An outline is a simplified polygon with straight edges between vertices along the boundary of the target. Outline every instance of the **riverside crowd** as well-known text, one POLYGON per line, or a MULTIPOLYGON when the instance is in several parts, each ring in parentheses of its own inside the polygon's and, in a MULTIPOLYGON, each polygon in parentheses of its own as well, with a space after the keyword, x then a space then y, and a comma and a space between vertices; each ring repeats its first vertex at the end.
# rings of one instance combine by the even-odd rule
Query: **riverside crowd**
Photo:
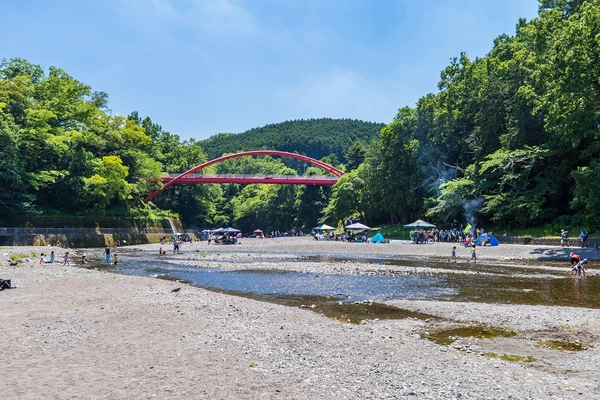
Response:
POLYGON ((426 230, 411 230, 409 235, 411 243, 419 244, 441 242, 450 242, 468 245, 476 238, 485 233, 484 229, 480 228, 470 229, 460 229, 457 227, 445 230, 436 229, 426 230))

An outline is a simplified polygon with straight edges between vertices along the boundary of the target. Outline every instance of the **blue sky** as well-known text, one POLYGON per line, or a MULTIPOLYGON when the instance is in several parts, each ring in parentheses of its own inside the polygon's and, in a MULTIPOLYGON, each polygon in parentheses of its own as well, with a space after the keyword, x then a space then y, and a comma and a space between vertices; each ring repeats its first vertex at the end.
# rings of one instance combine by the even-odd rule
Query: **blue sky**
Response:
POLYGON ((0 44, 0 58, 21 57, 46 69, 51 66, 59 67, 94 90, 108 92, 110 109, 116 114, 126 115, 135 110, 143 117, 148 116, 166 130, 183 138, 203 139, 221 132, 239 133, 249 129, 288 120, 330 117, 390 123, 399 107, 413 106, 420 97, 436 91, 441 71, 464 50, 471 59, 491 51, 494 38, 504 33, 513 35, 519 18, 533 19, 537 16, 538 0, 99 0, 2 0, 0 7, 5 38, 0 44))

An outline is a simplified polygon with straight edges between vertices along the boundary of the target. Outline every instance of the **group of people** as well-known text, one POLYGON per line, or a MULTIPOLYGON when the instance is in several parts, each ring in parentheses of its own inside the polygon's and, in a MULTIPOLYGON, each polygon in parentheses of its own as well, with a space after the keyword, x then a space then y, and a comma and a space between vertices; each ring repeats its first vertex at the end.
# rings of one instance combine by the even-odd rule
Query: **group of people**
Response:
POLYGON ((473 229, 472 231, 468 232, 463 231, 457 228, 454 228, 446 230, 435 229, 429 230, 411 230, 409 233, 410 242, 417 244, 423 244, 439 242, 447 242, 462 243, 468 246, 473 239, 476 238, 485 233, 484 229, 480 228, 473 229))
MULTIPOLYGON (((55 262, 55 253, 56 252, 52 251, 47 259, 45 253, 41 253, 39 263, 42 264, 50 263, 51 264, 55 262)), ((66 265, 70 265, 69 258, 69 252, 66 252, 61 262, 61 263, 66 265)))
POLYGON ((334 241, 353 242, 368 243, 369 241, 366 233, 355 233, 351 231, 341 234, 337 234, 332 231, 323 233, 322 231, 318 231, 313 233, 314 240, 325 240, 334 241))
POLYGON ((582 260, 580 256, 572 252, 570 254, 570 259, 572 267, 573 276, 585 277, 586 275, 586 271, 585 267, 588 263, 588 262, 587 258, 582 260))
POLYGON ((118 257, 116 254, 112 254, 112 262, 111 259, 111 250, 109 246, 107 244, 104 249, 105 258, 106 264, 112 264, 117 265, 118 263, 118 257))
POLYGON ((346 234, 342 236, 341 240, 344 241, 349 242, 353 242, 368 243, 369 240, 366 233, 358 234, 356 234, 348 230, 346 234))
POLYGON ((237 239, 235 235, 230 235, 226 233, 221 236, 214 235, 214 236, 209 235, 208 238, 208 243, 210 246, 212 240, 215 244, 235 244, 237 243, 237 239))
MULTIPOLYGON (((580 232, 579 237, 581 244, 581 248, 588 248, 589 246, 588 244, 589 234, 585 229, 581 229, 580 232)), ((561 246, 566 247, 564 246, 569 246, 568 239, 568 231, 567 231, 563 229, 561 231, 561 246)), ((600 248, 596 242, 594 245, 594 249, 596 250, 600 249, 600 248)))
MULTIPOLYGON (((570 252, 570 260, 572 268, 573 276, 586 277, 586 266, 588 263, 588 259, 581 259, 581 257, 573 252, 570 252)), ((451 251, 450 257, 448 261, 450 262, 452 261, 457 262, 458 258, 456 250, 458 249, 454 245, 451 251)), ((476 262, 477 258, 476 253, 476 247, 477 246, 473 245, 470 254, 470 258, 466 260, 468 262, 472 261, 476 262)))
MULTIPOLYGON (((473 245, 470 252, 470 258, 467 259, 467 263, 468 262, 472 261, 476 263, 477 259, 476 250, 476 245, 473 245)), ((457 262, 458 258, 457 253, 456 254, 457 247, 455 246, 454 245, 451 251, 450 257, 448 261, 450 262, 452 261, 457 262)))
POLYGON ((328 232, 326 231, 313 231, 313 236, 314 240, 328 240, 335 241, 339 240, 339 235, 335 234, 333 230, 332 230, 328 232))

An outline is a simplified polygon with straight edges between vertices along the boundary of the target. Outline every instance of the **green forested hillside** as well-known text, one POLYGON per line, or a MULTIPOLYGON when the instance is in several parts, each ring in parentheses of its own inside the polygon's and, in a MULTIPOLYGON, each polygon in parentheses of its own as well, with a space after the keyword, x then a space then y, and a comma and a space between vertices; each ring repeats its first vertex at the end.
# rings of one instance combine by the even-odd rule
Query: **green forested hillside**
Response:
POLYGON ((483 58, 469 59, 466 54, 459 55, 442 72, 438 93, 426 95, 419 100, 415 108, 404 107, 373 143, 365 164, 354 174, 361 190, 356 190, 361 209, 337 211, 334 198, 327 212, 333 217, 359 211, 376 219, 388 215, 394 221, 407 222, 426 215, 440 224, 454 219, 498 226, 547 226, 557 234, 562 227, 600 229, 600 63, 600 0, 541 0, 539 18, 530 21, 518 20, 515 36, 499 35, 489 53, 483 58))
POLYGON ((346 154, 352 144, 358 140, 369 143, 386 124, 365 122, 359 120, 322 118, 323 119, 297 120, 268 125, 260 128, 255 128, 239 134, 219 134, 198 142, 209 158, 213 159, 225 154, 251 150, 275 150, 300 153, 318 159, 334 153, 340 162, 346 163, 346 154))
MULTIPOLYGON (((356 167, 364 158, 364 144, 373 138, 383 125, 350 120, 335 120, 329 119, 288 122, 250 131, 227 139, 229 135, 220 135, 202 143, 186 140, 165 130, 148 117, 142 118, 134 111, 128 116, 113 115, 107 107, 108 97, 106 93, 96 92, 61 69, 52 66, 48 71, 23 59, 9 59, 0 63, 0 226, 39 223, 44 220, 65 221, 61 226, 78 218, 87 218, 90 224, 130 221, 138 225, 158 223, 165 216, 179 217, 188 225, 209 226, 233 224, 249 229, 259 223, 262 228, 284 230, 292 227, 316 224, 331 189, 269 186, 212 185, 174 186, 147 205, 143 200, 149 192, 160 186, 160 175, 167 173, 179 173, 228 152, 266 148, 303 153, 314 158, 323 158, 339 167, 339 160, 345 160, 348 147, 355 144, 349 155, 356 167), (208 157, 204 148, 213 152, 208 157)), ((266 157, 247 157, 216 165, 202 172, 228 174, 321 174, 325 173, 295 160, 266 157)))
MULTIPOLYGON (((471 59, 461 53, 442 71, 438 93, 425 94, 414 107, 402 107, 389 125, 330 119, 290 121, 255 129, 236 135, 224 133, 200 142, 178 138, 147 117, 114 115, 106 108, 108 94, 95 91, 54 66, 48 72, 22 59, 4 60, 0 66, 0 225, 16 218, 54 215, 152 219, 176 213, 186 224, 202 227, 232 224, 244 230, 284 230, 314 227, 319 221, 335 225, 347 217, 359 216, 368 223, 407 222, 427 216, 442 227, 448 220, 471 221, 481 226, 534 226, 557 232, 564 228, 600 229, 600 0, 541 0, 538 19, 517 21, 515 35, 500 34, 486 57, 471 59), (174 185, 148 204, 142 201, 149 190, 160 186, 160 174, 182 172, 225 153, 262 149, 273 149, 299 153, 328 162, 347 172, 333 188, 266 185, 174 185)), ((270 157, 245 157, 210 166, 204 173, 239 174, 323 175, 323 171, 299 162, 270 157)))

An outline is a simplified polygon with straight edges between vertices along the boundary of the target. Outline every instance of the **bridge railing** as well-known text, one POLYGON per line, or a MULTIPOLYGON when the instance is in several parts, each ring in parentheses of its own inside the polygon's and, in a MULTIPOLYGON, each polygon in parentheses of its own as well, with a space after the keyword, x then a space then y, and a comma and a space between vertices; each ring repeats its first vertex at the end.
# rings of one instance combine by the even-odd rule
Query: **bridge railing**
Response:
MULTIPOLYGON (((268 177, 286 179, 309 179, 320 180, 329 179, 333 181, 336 181, 340 178, 332 176, 324 176, 284 175, 262 174, 263 175, 255 174, 203 174, 191 173, 184 176, 186 178, 216 177, 229 178, 243 178, 264 177, 268 177)), ((171 177, 173 178, 179 176, 179 174, 166 174, 165 177, 171 177)))

